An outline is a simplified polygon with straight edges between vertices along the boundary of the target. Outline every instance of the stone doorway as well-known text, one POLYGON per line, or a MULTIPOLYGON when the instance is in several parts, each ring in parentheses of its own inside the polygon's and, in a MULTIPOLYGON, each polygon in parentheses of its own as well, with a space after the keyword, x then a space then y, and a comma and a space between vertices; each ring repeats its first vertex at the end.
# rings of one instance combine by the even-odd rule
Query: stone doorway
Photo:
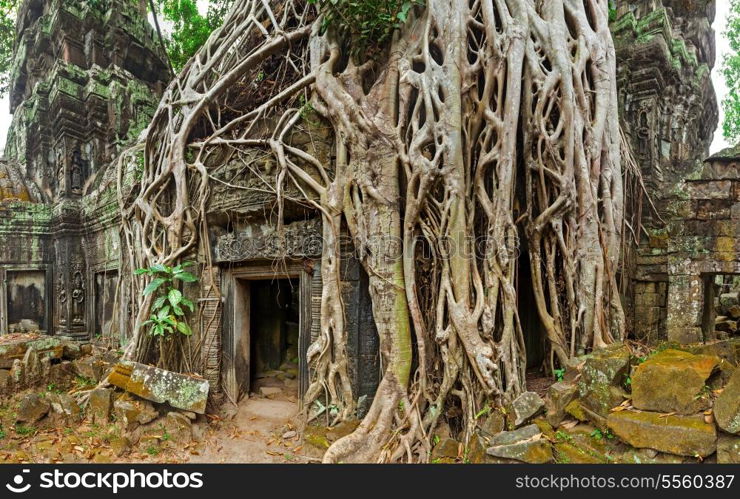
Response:
POLYGON ((230 271, 229 287, 226 294, 225 323, 223 342, 223 386, 227 396, 235 402, 252 394, 262 395, 279 390, 292 398, 301 399, 308 381, 308 373, 305 356, 310 338, 312 290, 312 276, 299 264, 277 271, 273 268, 259 265, 241 267, 230 271))
POLYGON ((740 274, 707 274, 703 276, 704 291, 702 317, 702 331, 704 340, 715 340, 740 334, 740 274))
POLYGON ((299 279, 256 280, 247 281, 249 304, 242 304, 248 307, 250 344, 249 391, 257 394, 263 388, 268 392, 274 389, 282 389, 297 392, 297 383, 293 381, 298 377, 298 363, 300 307, 299 279))

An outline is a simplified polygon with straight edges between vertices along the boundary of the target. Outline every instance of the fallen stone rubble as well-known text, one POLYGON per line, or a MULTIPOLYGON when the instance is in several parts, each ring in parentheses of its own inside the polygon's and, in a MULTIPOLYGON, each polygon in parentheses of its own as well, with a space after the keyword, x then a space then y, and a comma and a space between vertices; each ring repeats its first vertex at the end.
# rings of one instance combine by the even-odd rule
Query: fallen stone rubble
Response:
POLYGON ((174 446, 178 448, 203 438, 206 422, 204 416, 209 390, 209 382, 196 376, 180 374, 133 362, 121 361, 118 352, 88 343, 80 343, 69 338, 56 336, 52 337, 35 334, 15 335, 0 341, 0 398, 4 407, 14 410, 12 423, 21 427, 33 428, 62 427, 84 424, 97 428, 109 428, 116 437, 107 439, 115 457, 124 457, 135 448, 144 449, 150 454, 160 449, 174 446))
POLYGON ((479 418, 475 434, 465 443, 451 437, 449 427, 442 423, 433 437, 432 462, 506 463, 511 462, 542 463, 671 463, 694 462, 740 463, 740 337, 703 344, 685 345, 667 344, 638 357, 629 345, 619 343, 579 358, 568 367, 561 380, 552 384, 544 398, 532 392, 525 392, 502 408, 490 410, 479 418))

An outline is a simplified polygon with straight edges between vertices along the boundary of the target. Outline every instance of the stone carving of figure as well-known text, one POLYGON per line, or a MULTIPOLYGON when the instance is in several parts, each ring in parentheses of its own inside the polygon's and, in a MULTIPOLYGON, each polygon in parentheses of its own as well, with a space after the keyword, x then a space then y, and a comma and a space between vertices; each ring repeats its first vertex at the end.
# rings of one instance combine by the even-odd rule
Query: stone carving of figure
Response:
POLYGON ((56 166, 57 188, 57 195, 61 195, 65 185, 64 179, 65 175, 65 167, 62 152, 57 150, 56 159, 56 166))
POLYGON ((83 171, 84 163, 82 159, 81 154, 79 150, 75 150, 72 155, 72 159, 70 169, 70 175, 71 189, 74 191, 81 191, 82 187, 83 178, 83 171))
POLYGON ((72 305, 73 311, 72 319, 74 324, 82 324, 84 321, 84 307, 85 293, 83 276, 81 271, 76 271, 73 275, 72 305))
POLYGON ((647 110, 641 110, 639 114, 637 131, 638 141, 638 153, 642 159, 646 159, 649 153, 650 143, 649 145, 650 135, 650 131, 647 114, 647 110))
POLYGON ((57 283, 57 293, 59 304, 59 325, 66 325, 66 320, 67 312, 66 314, 67 296, 62 275, 59 275, 57 283))

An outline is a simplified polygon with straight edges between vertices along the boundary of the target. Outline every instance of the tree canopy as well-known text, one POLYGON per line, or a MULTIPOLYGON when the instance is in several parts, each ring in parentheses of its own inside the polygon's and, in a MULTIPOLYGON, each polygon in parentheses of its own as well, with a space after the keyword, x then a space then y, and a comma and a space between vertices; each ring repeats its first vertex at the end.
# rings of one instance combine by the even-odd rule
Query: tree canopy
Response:
POLYGON ((171 24, 172 28, 163 34, 165 43, 170 61, 175 71, 179 71, 205 42, 213 30, 220 26, 233 0, 207 0, 207 12, 203 16, 198 9, 198 0, 154 0, 158 15, 167 23, 171 24))
POLYGON ((731 10, 725 35, 729 41, 731 52, 723 61, 722 71, 727 83, 728 92, 722 103, 725 113, 725 119, 723 125, 723 133, 726 139, 734 143, 740 141, 740 0, 731 0, 731 10))

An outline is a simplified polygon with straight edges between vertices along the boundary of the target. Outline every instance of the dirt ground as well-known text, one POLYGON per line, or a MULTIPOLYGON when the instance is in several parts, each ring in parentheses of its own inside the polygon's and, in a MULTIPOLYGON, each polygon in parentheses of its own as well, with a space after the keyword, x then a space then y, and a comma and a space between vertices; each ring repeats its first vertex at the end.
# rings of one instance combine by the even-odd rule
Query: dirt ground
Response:
POLYGON ((309 457, 304 455, 299 424, 298 383, 296 379, 282 379, 272 376, 257 380, 249 397, 240 401, 237 411, 232 405, 218 415, 210 414, 199 416, 193 427, 197 440, 190 442, 181 442, 169 437, 163 428, 159 439, 146 440, 120 451, 124 436, 114 423, 106 425, 94 424, 87 419, 78 424, 70 425, 56 418, 46 418, 34 424, 19 424, 14 421, 18 398, 0 403, 0 463, 124 463, 128 462, 159 463, 302 463, 318 461, 318 456, 309 457), (277 393, 263 394, 261 387, 267 387, 277 393))
POLYGON ((273 378, 264 378, 257 381, 249 398, 242 400, 238 406, 238 411, 231 420, 216 420, 211 423, 204 442, 199 446, 203 450, 197 454, 190 454, 187 462, 196 463, 304 463, 318 460, 302 454, 303 448, 300 441, 299 413, 297 380, 281 380, 273 378), (262 386, 280 388, 280 393, 266 397, 258 393, 262 386))

